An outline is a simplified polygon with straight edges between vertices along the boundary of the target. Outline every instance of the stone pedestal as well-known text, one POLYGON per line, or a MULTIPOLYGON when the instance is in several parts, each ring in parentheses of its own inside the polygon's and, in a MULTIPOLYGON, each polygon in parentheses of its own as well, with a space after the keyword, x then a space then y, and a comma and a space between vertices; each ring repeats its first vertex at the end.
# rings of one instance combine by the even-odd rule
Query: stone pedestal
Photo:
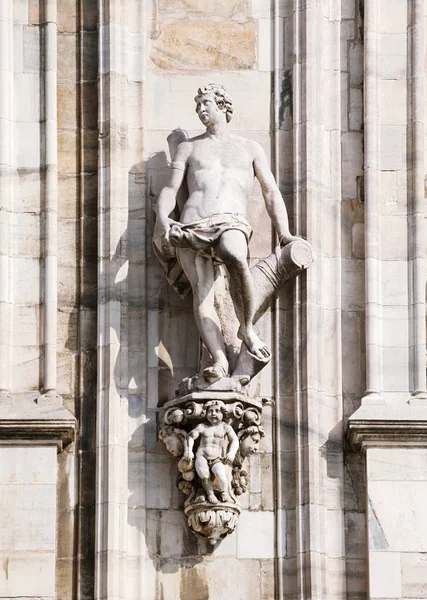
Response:
POLYGON ((366 512, 369 578, 368 597, 372 600, 387 598, 427 598, 426 572, 427 530, 425 514, 425 500, 427 492, 427 407, 406 405, 401 407, 383 406, 362 407, 349 420, 349 439, 355 448, 363 450, 366 462, 366 512))
POLYGON ((58 469, 57 454, 75 438, 75 418, 61 405, 61 399, 46 398, 36 392, 2 397, 0 403, 0 561, 3 566, 0 575, 0 598, 39 598, 56 599, 57 523, 59 510, 57 506, 58 488, 58 469))

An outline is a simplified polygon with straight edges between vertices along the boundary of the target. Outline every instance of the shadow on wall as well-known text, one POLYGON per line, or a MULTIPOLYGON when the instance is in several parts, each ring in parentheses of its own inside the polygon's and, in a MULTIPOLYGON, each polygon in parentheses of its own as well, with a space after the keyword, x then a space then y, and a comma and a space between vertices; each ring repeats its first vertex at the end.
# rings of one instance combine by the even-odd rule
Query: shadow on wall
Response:
MULTIPOLYGON (((138 547, 131 549, 132 554, 143 558, 148 553, 156 572, 168 574, 192 567, 203 560, 200 555, 208 552, 208 546, 198 541, 188 528, 182 506, 184 498, 175 485, 176 476, 174 460, 157 436, 158 408, 175 396, 175 391, 182 378, 196 372, 199 358, 199 338, 193 315, 191 294, 182 300, 166 281, 163 270, 152 253, 151 242, 155 219, 153 206, 168 177, 168 158, 164 151, 153 154, 145 163, 135 164, 129 173, 129 207, 122 235, 110 260, 110 281, 114 282, 108 299, 121 305, 120 331, 114 330, 119 347, 114 369, 114 379, 118 396, 128 399, 129 422, 128 465, 128 525, 135 530, 138 547)), ((186 587, 189 577, 182 576, 182 597, 192 597, 186 587)), ((161 581, 155 585, 161 598, 161 581)))

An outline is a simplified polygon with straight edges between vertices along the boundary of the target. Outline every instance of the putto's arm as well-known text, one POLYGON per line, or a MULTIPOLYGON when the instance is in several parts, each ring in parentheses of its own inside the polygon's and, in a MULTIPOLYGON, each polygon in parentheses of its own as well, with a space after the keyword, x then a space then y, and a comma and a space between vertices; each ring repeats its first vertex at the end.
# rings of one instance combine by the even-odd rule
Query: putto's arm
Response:
POLYGON ((239 441, 237 436, 234 430, 230 425, 226 425, 225 430, 230 444, 227 455, 224 461, 227 464, 232 464, 239 448, 239 441))
POLYGON ((255 176, 259 180, 267 211, 271 219, 279 240, 281 247, 294 239, 289 230, 289 222, 286 207, 269 165, 264 151, 258 143, 252 141, 252 146, 254 154, 254 159, 253 164, 255 176))

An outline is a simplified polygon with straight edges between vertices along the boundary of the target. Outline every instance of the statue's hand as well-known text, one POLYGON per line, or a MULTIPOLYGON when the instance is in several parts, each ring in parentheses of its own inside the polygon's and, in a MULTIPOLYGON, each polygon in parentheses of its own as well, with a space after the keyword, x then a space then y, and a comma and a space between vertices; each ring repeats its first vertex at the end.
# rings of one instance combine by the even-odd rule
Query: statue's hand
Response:
POLYGON ((279 238, 280 248, 285 246, 291 242, 300 239, 298 236, 293 236, 289 232, 282 234, 279 238))
POLYGON ((170 232, 172 225, 177 225, 177 222, 170 218, 162 219, 158 218, 156 221, 154 233, 154 239, 159 241, 155 244, 159 247, 166 258, 171 257, 175 255, 174 247, 170 239, 170 232))
POLYGON ((224 464, 231 465, 233 464, 235 457, 236 456, 232 453, 228 453, 224 459, 224 464))
POLYGON ((184 453, 183 458, 186 460, 190 462, 191 461, 194 459, 194 453, 190 451, 188 451, 184 453))

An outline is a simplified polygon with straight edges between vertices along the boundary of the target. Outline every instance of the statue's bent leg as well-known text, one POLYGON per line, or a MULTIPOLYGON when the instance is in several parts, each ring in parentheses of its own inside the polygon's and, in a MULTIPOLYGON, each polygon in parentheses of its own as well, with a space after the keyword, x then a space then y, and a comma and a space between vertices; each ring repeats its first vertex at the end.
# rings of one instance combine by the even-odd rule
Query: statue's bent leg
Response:
POLYGON ((253 322, 255 308, 254 305, 254 289, 252 277, 247 260, 247 244, 245 235, 240 230, 228 230, 223 233, 215 247, 215 252, 220 259, 224 262, 230 274, 229 282, 231 295, 240 324, 239 336, 244 342, 248 348, 257 358, 264 360, 270 357, 270 351, 267 346, 254 331, 253 322))
POLYGON ((205 490, 208 501, 214 504, 218 503, 218 500, 215 495, 214 490, 213 483, 210 476, 210 471, 208 463, 204 456, 196 456, 195 465, 196 471, 201 480, 203 487, 205 490))
MULTIPOLYGON (((193 294, 193 312, 201 338, 214 360, 214 365, 205 370, 212 371, 211 381, 219 379, 228 374, 228 361, 226 357, 224 340, 222 335, 220 322, 214 306, 214 268, 212 260, 191 249, 177 248, 177 256, 184 272, 191 285, 193 294)), ((210 371, 205 377, 209 379, 210 371)))
POLYGON ((226 502, 230 500, 228 492, 228 483, 225 465, 221 461, 212 466, 212 471, 216 479, 217 485, 220 495, 221 501, 226 502))

